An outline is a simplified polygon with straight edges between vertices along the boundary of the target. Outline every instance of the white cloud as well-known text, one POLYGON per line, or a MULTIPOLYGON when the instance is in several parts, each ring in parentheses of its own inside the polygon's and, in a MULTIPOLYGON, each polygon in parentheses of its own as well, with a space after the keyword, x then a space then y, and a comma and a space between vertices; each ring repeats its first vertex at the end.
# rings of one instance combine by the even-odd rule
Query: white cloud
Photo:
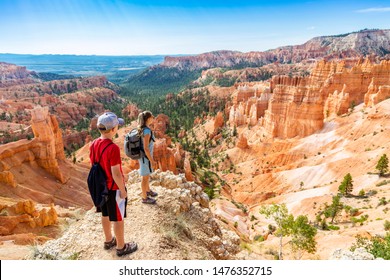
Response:
POLYGON ((313 30, 317 27, 313 26, 309 26, 311 27, 307 27, 307 30, 313 30))
POLYGON ((390 7, 384 7, 380 8, 369 8, 365 9, 357 10, 354 12, 361 13, 365 13, 382 12, 390 12, 390 7))

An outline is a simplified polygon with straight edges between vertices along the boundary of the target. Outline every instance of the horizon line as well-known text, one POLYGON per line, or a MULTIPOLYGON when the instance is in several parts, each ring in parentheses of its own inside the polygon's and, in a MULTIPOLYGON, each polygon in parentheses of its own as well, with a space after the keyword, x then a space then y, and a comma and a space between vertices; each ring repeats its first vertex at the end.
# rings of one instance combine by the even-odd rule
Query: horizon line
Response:
POLYGON ((58 53, 22 53, 0 52, 0 55, 25 55, 38 56, 42 56, 46 55, 49 56, 53 55, 60 56, 109 56, 113 57, 116 56, 120 57, 127 56, 167 56, 184 55, 199 55, 197 54, 80 54, 62 53, 64 54, 58 53))
MULTIPOLYGON (((285 47, 298 46, 298 45, 284 44, 286 45, 278 46, 264 50, 255 50, 247 51, 229 50, 225 49, 213 50, 198 53, 176 54, 73 54, 65 53, 67 54, 53 53, 42 53, 38 54, 30 53, 16 53, 6 52, 4 53, 0 52, 0 55, 21 55, 42 56, 46 55, 48 56, 52 55, 63 56, 104 56, 115 57, 119 57, 150 56, 194 56, 209 53, 225 51, 245 53, 258 52, 265 52, 276 49, 285 47)), ((302 44, 298 44, 303 45, 311 40, 316 38, 329 37, 343 35, 347 35, 361 32, 374 31, 382 30, 383 31, 390 31, 390 28, 363 28, 365 29, 343 33, 345 34, 321 35, 315 36, 306 41, 302 44)))

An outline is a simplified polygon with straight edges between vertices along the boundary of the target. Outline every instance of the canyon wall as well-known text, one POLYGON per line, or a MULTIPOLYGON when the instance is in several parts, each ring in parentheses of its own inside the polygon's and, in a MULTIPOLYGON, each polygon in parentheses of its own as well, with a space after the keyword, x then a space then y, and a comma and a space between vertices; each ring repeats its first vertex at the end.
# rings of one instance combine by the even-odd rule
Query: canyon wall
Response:
POLYGON ((73 163, 66 159, 64 152, 64 144, 61 131, 55 116, 50 114, 48 107, 37 107, 31 111, 32 116, 31 127, 35 137, 30 140, 24 139, 6 144, 0 145, 0 189, 1 197, 12 199, 17 201, 21 199, 28 199, 38 203, 47 204, 51 203, 65 207, 74 206, 88 208, 92 206, 91 200, 87 188, 86 180, 89 170, 86 166, 73 163))
POLYGON ((262 52, 256 51, 245 53, 230 51, 219 51, 201 54, 194 56, 166 57, 164 61, 160 66, 163 67, 173 67, 181 69, 191 70, 220 67, 233 67, 239 65, 244 65, 248 67, 258 67, 275 62, 288 64, 324 58, 331 59, 359 58, 359 57, 373 54, 382 58, 388 58, 390 51, 390 29, 383 30, 365 30, 334 36, 323 36, 314 38, 301 45, 280 47, 275 49, 262 52))
POLYGON ((229 124, 232 126, 238 126, 248 124, 253 126, 257 124, 260 117, 264 116, 265 111, 268 107, 268 103, 272 95, 270 94, 269 87, 268 83, 264 82, 251 82, 253 83, 237 84, 236 90, 232 94, 232 105, 228 111, 229 113, 229 124))
POLYGON ((297 136, 303 137, 322 129, 324 121, 346 113, 355 106, 364 102, 366 106, 373 106, 379 102, 390 97, 390 61, 386 59, 377 64, 368 58, 352 61, 348 60, 334 61, 322 60, 315 65, 310 75, 306 77, 281 75, 273 76, 270 82, 257 82, 236 84, 236 88, 232 93, 232 102, 227 107, 230 126, 248 125, 253 126, 257 124, 264 126, 269 137, 290 138, 297 136))
POLYGON ((27 70, 26 67, 18 66, 16 65, 3 62, 0 62, 0 88, 16 85, 23 84, 33 83, 36 81, 35 80, 32 74, 33 72, 27 70))
MULTIPOLYGON (((42 230, 42 227, 44 227, 58 223, 57 222, 57 213, 53 204, 49 207, 38 210, 35 203, 29 199, 24 201, 20 201, 12 205, 8 205, 0 204, 0 211, 6 215, 0 215, 0 236, 5 236, 27 232, 31 232, 34 229, 42 230)), ((16 243, 28 244, 33 245, 34 241, 37 241, 34 237, 33 240, 26 240, 26 238, 20 243, 21 239, 14 235, 16 243)))
POLYGON ((105 77, 93 77, 89 78, 65 80, 5 87, 0 89, 0 97, 2 98, 0 106, 0 113, 12 114, 12 121, 17 121, 21 123, 29 122, 31 117, 29 110, 38 105, 49 107, 50 113, 56 115, 60 123, 68 127, 74 127, 88 115, 92 116, 95 114, 99 114, 104 111, 104 103, 108 103, 120 99, 115 91, 107 87, 108 83, 105 77))
POLYGON ((6 144, 0 146, 0 182, 2 182, 13 187, 17 185, 12 169, 25 163, 35 163, 53 176, 62 183, 66 182, 66 177, 59 168, 58 161, 65 160, 65 156, 63 148, 62 133, 58 125, 56 118, 48 113, 48 108, 37 107, 39 108, 32 110, 32 128, 35 138, 31 140, 21 140, 6 144))

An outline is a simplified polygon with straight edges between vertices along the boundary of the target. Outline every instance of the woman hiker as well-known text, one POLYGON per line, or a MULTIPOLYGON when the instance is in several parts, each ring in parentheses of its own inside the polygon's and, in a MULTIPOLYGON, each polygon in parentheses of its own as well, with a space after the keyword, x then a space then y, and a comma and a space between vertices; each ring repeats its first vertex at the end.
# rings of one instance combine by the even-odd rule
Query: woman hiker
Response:
POLYGON ((140 113, 138 117, 138 131, 142 138, 145 157, 138 160, 140 165, 139 173, 142 178, 141 184, 142 194, 142 203, 149 204, 156 204, 156 199, 154 199, 158 194, 150 189, 149 181, 150 175, 157 166, 157 163, 154 161, 153 156, 154 139, 152 129, 151 131, 150 126, 153 122, 154 118, 153 114, 149 111, 145 111, 140 113))

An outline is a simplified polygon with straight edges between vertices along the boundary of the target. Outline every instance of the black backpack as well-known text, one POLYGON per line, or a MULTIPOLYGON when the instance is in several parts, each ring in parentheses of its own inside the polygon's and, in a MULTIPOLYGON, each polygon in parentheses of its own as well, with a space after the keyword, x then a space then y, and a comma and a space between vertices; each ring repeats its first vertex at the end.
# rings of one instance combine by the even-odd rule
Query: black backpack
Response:
MULTIPOLYGON (((135 128, 130 131, 130 132, 126 134, 124 144, 124 149, 127 156, 134 160, 142 159, 146 157, 143 145, 143 136, 140 135, 138 130, 139 129, 135 128)), ((151 130, 151 141, 155 141, 153 136, 153 132, 151 130)))
MULTIPOLYGON (((101 207, 105 204, 108 199, 108 190, 106 180, 106 175, 103 168, 101 167, 100 162, 102 155, 108 146, 114 143, 111 142, 104 148, 100 156, 98 161, 96 161, 96 157, 94 153, 94 162, 90 170, 87 181, 90 194, 94 204, 97 207, 101 207)), ((92 149, 93 153, 94 151, 93 147, 92 149)), ((94 145, 95 141, 94 143, 91 145, 94 145)), ((114 185, 114 180, 113 183, 114 185)))

